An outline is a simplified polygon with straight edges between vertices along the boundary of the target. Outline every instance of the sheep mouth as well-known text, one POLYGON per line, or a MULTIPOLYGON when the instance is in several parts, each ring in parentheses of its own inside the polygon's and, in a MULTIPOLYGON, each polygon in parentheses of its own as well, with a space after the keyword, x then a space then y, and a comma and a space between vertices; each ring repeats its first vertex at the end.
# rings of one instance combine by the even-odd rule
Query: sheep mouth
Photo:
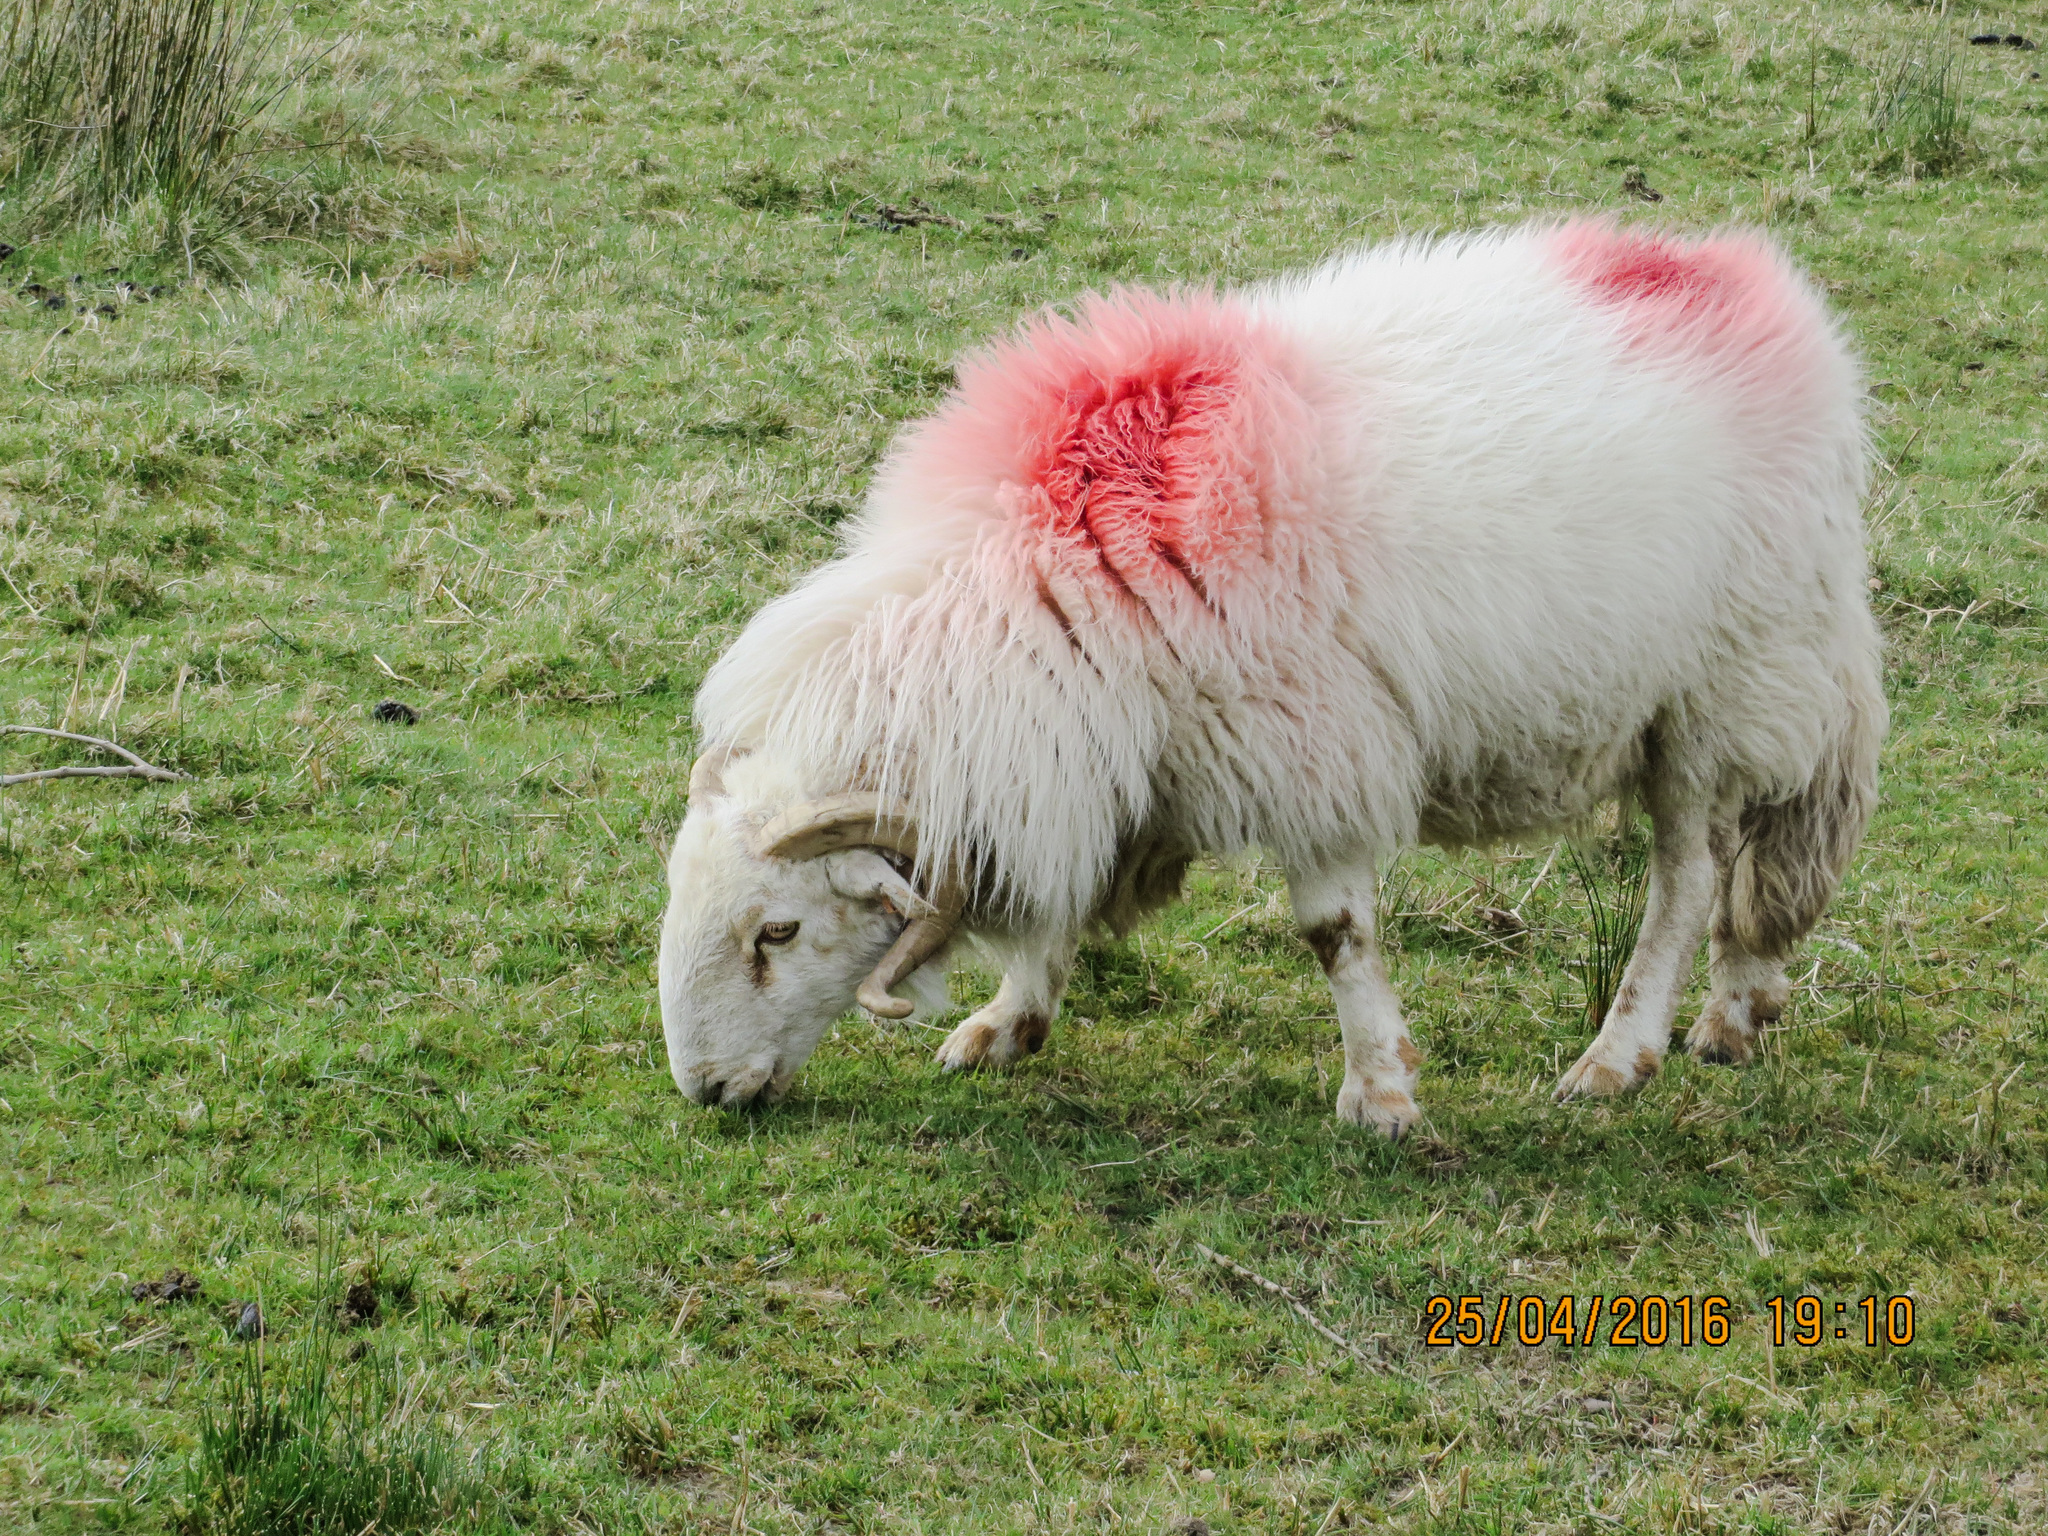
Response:
POLYGON ((796 1076, 794 1069, 786 1069, 778 1062, 774 1067, 750 1066, 725 1076, 713 1067, 700 1073, 690 1097, 699 1105, 709 1108, 740 1108, 765 1107, 782 1100, 796 1076))

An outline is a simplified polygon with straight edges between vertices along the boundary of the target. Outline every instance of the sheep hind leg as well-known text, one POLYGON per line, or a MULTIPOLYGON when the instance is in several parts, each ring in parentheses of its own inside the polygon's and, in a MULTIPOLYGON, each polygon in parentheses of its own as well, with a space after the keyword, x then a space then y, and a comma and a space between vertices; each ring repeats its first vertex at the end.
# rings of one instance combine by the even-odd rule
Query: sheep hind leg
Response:
POLYGON ((956 1027, 938 1049, 935 1060, 947 1071, 1007 1067, 1043 1048, 1060 1005, 1077 947, 1074 936, 1033 936, 1001 945, 999 951, 1005 960, 1004 975, 995 997, 956 1027))
POLYGON ((1709 815, 1704 803, 1652 803, 1653 842, 1645 916, 1632 956, 1597 1038, 1557 1085, 1556 1098, 1609 1097, 1638 1088, 1658 1074, 1669 1043, 1677 1008, 1710 918, 1715 894, 1715 868, 1709 849, 1709 815))
POLYGON ((1778 1020, 1790 997, 1789 983, 1780 959, 1745 948, 1736 936, 1731 908, 1731 884, 1740 841, 1739 825, 1733 817, 1715 821, 1710 833, 1717 887, 1710 941, 1710 984, 1708 1000, 1687 1036, 1687 1050, 1702 1062, 1740 1066, 1749 1063, 1764 1029, 1778 1020))
POLYGON ((1340 1120, 1374 1129, 1397 1141, 1421 1118, 1413 1093, 1422 1056, 1409 1036, 1375 938, 1377 871, 1372 860, 1362 858, 1335 866, 1287 870, 1294 911, 1304 939, 1315 952, 1329 980, 1339 1020, 1345 1060, 1345 1074, 1335 1107, 1340 1120))

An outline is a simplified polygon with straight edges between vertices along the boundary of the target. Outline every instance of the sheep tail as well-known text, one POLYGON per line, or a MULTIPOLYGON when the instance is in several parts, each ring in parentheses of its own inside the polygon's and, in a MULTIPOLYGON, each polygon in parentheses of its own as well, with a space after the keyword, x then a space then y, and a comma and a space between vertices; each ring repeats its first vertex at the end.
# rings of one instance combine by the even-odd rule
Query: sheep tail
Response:
POLYGON ((1864 664, 1837 674, 1844 708, 1808 782, 1788 797, 1746 803, 1740 815, 1738 849, 1729 877, 1728 910, 1737 942, 1756 956, 1785 959, 1823 916, 1860 842, 1876 802, 1878 758, 1889 716, 1872 664, 1864 664))

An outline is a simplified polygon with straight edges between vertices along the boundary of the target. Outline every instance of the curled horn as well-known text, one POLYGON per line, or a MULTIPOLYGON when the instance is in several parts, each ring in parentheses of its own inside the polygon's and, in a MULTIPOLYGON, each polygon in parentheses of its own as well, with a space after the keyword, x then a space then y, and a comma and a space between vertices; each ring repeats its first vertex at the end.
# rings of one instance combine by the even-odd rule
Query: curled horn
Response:
POLYGON ((861 1006, 877 1016, 895 1019, 907 1017, 916 1007, 910 1000, 892 996, 891 989, 937 953, 952 937, 965 904, 965 895, 955 882, 948 882, 931 897, 931 911, 912 919, 869 976, 857 988, 856 999, 861 1006))
POLYGON ((729 747, 718 747, 705 751, 693 763, 688 786, 688 800, 693 803, 707 797, 724 794, 722 773, 734 754, 729 747))
POLYGON ((907 807, 873 794, 850 793, 797 803, 770 820, 761 830, 756 843, 762 856, 801 860, 856 847, 883 847, 915 859, 917 851, 917 832, 907 807))
MULTIPOLYGON (((774 818, 761 831, 758 847, 764 856, 804 860, 855 847, 882 847, 914 860, 917 855, 917 832, 906 805, 870 794, 845 794, 798 804, 774 818)), ((966 890, 956 878, 942 877, 927 901, 927 911, 913 915, 892 946, 856 991, 859 1005, 879 1017, 904 1019, 914 1010, 913 1002, 891 995, 891 989, 937 953, 953 937, 966 903, 966 890)))

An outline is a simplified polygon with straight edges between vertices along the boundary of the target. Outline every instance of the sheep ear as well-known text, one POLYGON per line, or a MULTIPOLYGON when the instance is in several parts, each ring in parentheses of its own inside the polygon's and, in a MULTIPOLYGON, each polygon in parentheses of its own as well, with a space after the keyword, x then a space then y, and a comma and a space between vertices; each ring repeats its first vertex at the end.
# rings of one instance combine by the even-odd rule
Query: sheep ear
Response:
POLYGON ((825 855, 828 881, 836 894, 851 899, 874 903, 907 920, 929 914, 933 908, 886 859, 874 851, 862 848, 825 855))
POLYGON ((730 748, 719 747, 705 752, 693 762, 688 788, 688 800, 693 804, 724 793, 723 772, 733 755, 730 748))

